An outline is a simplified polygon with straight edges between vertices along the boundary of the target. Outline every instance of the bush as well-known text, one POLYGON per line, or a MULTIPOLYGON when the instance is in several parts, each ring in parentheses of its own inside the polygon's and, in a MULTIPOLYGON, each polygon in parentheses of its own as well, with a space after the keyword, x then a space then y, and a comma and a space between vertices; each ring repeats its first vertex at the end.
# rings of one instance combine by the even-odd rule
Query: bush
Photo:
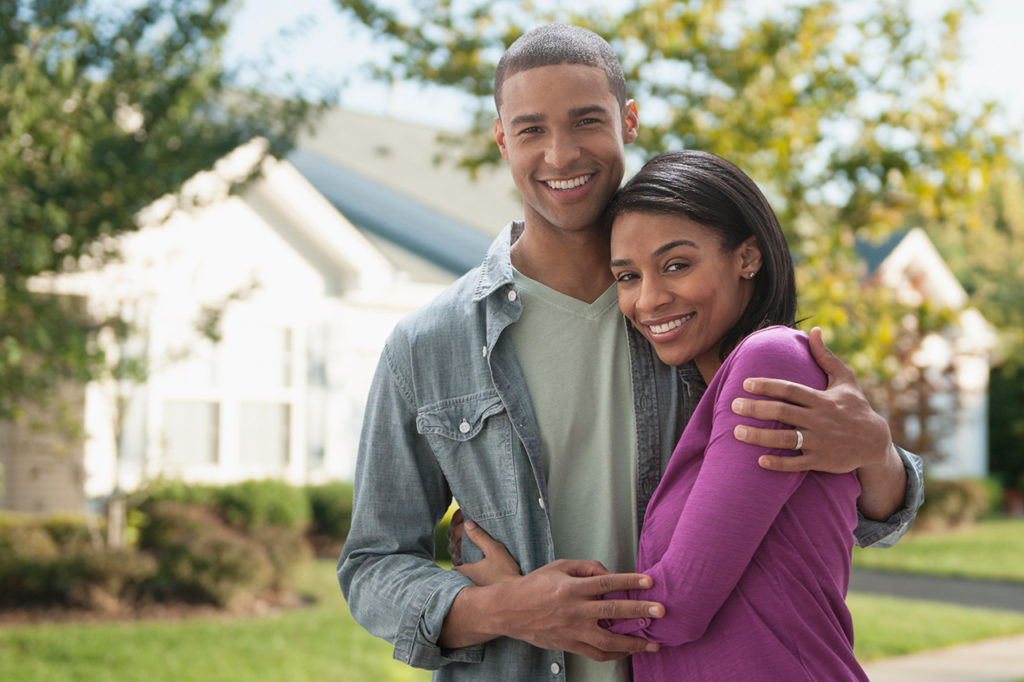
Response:
POLYGON ((215 494, 216 502, 229 522, 242 528, 249 529, 270 525, 293 528, 306 526, 310 520, 310 506, 304 490, 281 481, 267 480, 252 480, 219 488, 215 494))
POLYGON ((167 480, 161 479, 150 484, 140 492, 146 501, 143 505, 159 502, 175 502, 192 505, 212 507, 217 505, 217 488, 213 486, 189 484, 178 480, 167 480))
POLYGON ((285 591, 292 586, 297 568, 311 557, 310 547, 301 529, 267 525, 256 528, 251 532, 252 538, 264 548, 272 569, 272 573, 269 583, 270 588, 279 592, 285 591))
POLYGON ((344 541, 350 529, 353 499, 353 487, 352 483, 334 482, 322 485, 306 487, 306 491, 309 501, 313 524, 312 531, 320 535, 339 541, 344 541))
POLYGON ((971 479, 930 480, 926 478, 924 491, 925 501, 918 513, 916 524, 921 529, 943 529, 973 523, 990 509, 990 491, 980 480, 971 479))
POLYGON ((11 606, 59 605, 108 608, 118 605, 123 598, 135 592, 140 584, 155 572, 156 565, 152 558, 126 550, 116 551, 91 545, 84 520, 71 520, 59 517, 41 520, 8 518, 0 524, 0 604, 11 606))
POLYGON ((209 510, 173 502, 159 502, 150 506, 140 534, 140 547, 152 552, 159 565, 157 572, 144 586, 145 595, 160 601, 177 600, 210 603, 220 606, 226 606, 243 594, 256 592, 269 586, 274 578, 273 567, 265 549, 261 544, 236 532, 209 510))

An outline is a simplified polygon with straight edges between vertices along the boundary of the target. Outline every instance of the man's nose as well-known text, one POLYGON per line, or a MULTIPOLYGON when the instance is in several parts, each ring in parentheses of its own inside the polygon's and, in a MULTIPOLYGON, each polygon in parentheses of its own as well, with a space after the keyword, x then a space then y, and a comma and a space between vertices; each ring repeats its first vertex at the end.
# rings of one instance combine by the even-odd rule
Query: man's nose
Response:
POLYGON ((550 135, 545 157, 547 164, 554 168, 569 168, 580 156, 580 146, 574 135, 570 132, 556 132, 550 135))

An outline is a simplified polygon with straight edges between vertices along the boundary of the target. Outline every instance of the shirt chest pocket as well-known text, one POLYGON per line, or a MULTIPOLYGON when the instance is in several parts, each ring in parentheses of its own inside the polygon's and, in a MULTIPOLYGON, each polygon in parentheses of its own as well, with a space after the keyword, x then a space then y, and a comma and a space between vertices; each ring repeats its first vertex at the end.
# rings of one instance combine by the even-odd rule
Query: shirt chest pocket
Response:
POLYGON ((418 432, 426 438, 445 474, 456 500, 469 519, 482 520, 508 516, 516 511, 517 494, 512 427, 505 408, 496 392, 487 391, 442 401, 422 407, 418 412, 416 423, 418 432))

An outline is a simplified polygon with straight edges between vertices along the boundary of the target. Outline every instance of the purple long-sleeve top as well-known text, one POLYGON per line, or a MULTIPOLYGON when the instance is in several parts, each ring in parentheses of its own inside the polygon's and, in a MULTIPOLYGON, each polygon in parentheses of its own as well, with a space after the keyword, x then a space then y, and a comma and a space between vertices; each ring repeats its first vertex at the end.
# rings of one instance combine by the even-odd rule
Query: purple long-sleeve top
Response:
MULTIPOLYGON (((655 680, 787 680, 868 680, 853 656, 852 620, 845 603, 860 487, 855 473, 837 475, 814 472, 782 473, 760 469, 756 459, 767 451, 735 440, 732 429, 740 423, 782 429, 790 427, 734 415, 730 404, 737 397, 755 398, 741 387, 746 377, 775 377, 823 389, 827 379, 810 354, 805 334, 781 326, 752 333, 730 354, 709 385, 672 456, 663 479, 649 503, 640 538, 636 570, 653 577, 653 589, 630 592, 627 597, 661 602, 667 608, 664 618, 613 621, 609 629, 661 643, 659 652, 634 654, 632 661, 636 682, 655 680)), ((769 454, 794 455, 793 450, 773 450, 769 454)))

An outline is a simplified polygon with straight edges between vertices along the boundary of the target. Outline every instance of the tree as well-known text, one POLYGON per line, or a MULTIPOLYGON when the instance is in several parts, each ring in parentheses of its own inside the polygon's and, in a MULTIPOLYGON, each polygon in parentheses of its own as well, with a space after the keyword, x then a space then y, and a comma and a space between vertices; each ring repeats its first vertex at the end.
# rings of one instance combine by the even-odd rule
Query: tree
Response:
POLYGON ((90 267, 114 255, 112 237, 137 228, 136 213, 155 199, 178 190, 184 181, 256 135, 268 139, 271 152, 280 155, 291 146, 304 121, 326 102, 264 94, 260 84, 243 90, 221 60, 220 45, 231 22, 231 0, 145 0, 123 6, 86 0, 0 0, 0 207, 0 417, 17 417, 26 401, 45 403, 62 380, 86 381, 104 370, 103 348, 94 341, 101 328, 123 329, 117 319, 92 320, 78 300, 33 292, 32 279, 42 273, 65 272, 90 267))
POLYGON ((962 251, 960 272, 974 265, 979 234, 992 236, 997 214, 989 192, 1014 170, 1008 151, 1020 140, 1016 130, 999 128, 995 103, 960 108, 953 103, 954 69, 961 57, 960 30, 975 8, 969 1, 953 2, 936 26, 915 27, 906 1, 888 0, 851 4, 821 0, 775 10, 759 19, 746 18, 745 3, 734 0, 643 0, 619 15, 598 9, 582 14, 513 3, 408 3, 399 10, 372 0, 338 0, 341 10, 392 49, 389 63, 372 67, 378 77, 446 86, 466 93, 478 103, 476 133, 450 138, 453 152, 469 172, 500 160, 490 135, 493 104, 489 101, 496 59, 529 26, 555 19, 585 26, 606 37, 620 55, 633 96, 640 104, 641 129, 636 148, 645 157, 668 149, 699 148, 725 156, 749 173, 767 194, 789 238, 796 258, 801 315, 823 327, 832 346, 867 383, 886 381, 898 371, 907 314, 919 320, 912 333, 923 337, 931 324, 946 324, 943 314, 916 314, 883 290, 862 291, 863 267, 854 250, 857 239, 882 238, 896 230, 919 225, 946 251, 962 251))

